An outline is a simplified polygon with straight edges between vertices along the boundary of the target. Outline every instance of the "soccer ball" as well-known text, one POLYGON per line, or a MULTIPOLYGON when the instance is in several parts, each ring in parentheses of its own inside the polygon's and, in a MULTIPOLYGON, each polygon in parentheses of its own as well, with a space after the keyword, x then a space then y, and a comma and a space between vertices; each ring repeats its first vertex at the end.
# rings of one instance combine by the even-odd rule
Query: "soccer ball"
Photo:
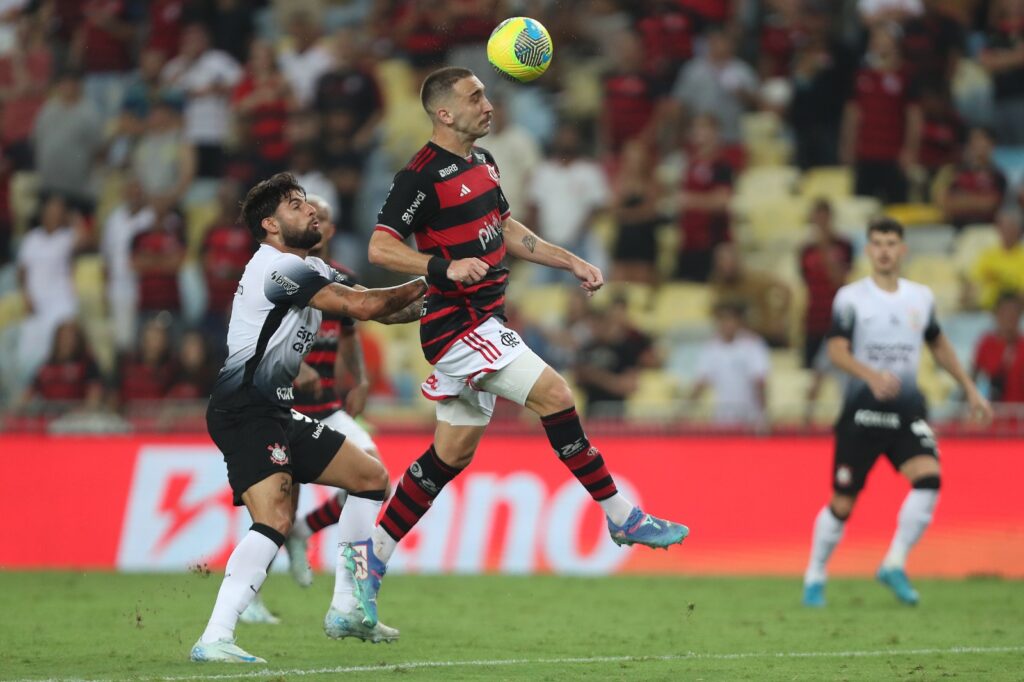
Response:
POLYGON ((525 17, 515 17, 504 20, 494 29, 489 38, 487 46, 487 55, 490 62, 500 74, 512 80, 523 82, 529 82, 541 76, 549 67, 553 52, 553 45, 549 33, 539 21, 525 17))

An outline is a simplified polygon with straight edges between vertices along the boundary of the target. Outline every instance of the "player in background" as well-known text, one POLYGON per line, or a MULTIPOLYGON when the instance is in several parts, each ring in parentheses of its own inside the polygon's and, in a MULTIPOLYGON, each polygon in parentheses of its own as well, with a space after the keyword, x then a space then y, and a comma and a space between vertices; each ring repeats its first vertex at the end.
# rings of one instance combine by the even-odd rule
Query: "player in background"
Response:
POLYGON ((524 405, 539 416, 553 450, 605 512, 614 542, 664 547, 684 541, 687 527, 648 515, 619 492, 600 452, 588 440, 575 409, 573 395, 565 380, 527 347, 517 332, 504 326, 504 302, 508 273, 506 254, 572 273, 589 294, 604 285, 601 270, 564 249, 544 241, 512 217, 500 185, 498 169, 491 154, 473 143, 489 132, 493 110, 480 80, 468 69, 450 66, 431 73, 422 86, 421 101, 433 124, 432 138, 396 176, 369 244, 369 262, 397 272, 427 275, 429 284, 420 330, 423 352, 435 370, 421 387, 425 396, 436 402, 437 421, 433 445, 408 467, 371 537, 352 543, 344 550, 356 583, 356 594, 368 628, 377 622, 376 595, 393 550, 429 508, 443 487, 470 463, 492 415, 496 395, 524 405), (418 251, 403 242, 414 235, 418 251))
MULTIPOLYGON (((228 559, 225 574, 207 628, 191 650, 190 660, 257 663, 266 662, 235 645, 234 632, 239 616, 266 579, 267 569, 288 534, 294 516, 293 483, 314 482, 348 490, 346 513, 357 515, 367 533, 371 530, 389 486, 388 475, 381 462, 323 423, 292 410, 294 379, 319 327, 323 313, 365 320, 391 315, 418 301, 427 287, 421 278, 390 289, 356 290, 336 282, 340 275, 320 259, 307 254, 321 241, 315 208, 306 201, 304 192, 291 175, 281 173, 259 183, 248 192, 242 207, 242 217, 260 245, 247 265, 234 298, 227 338, 229 354, 213 388, 207 414, 208 432, 224 456, 235 505, 245 504, 254 522, 228 559)), ((362 625, 345 561, 339 549, 336 590, 323 625, 329 637, 353 636, 373 641, 397 638, 397 630, 362 625)))
POLYGON ((804 577, 803 604, 818 607, 825 606, 826 562, 843 535, 844 526, 877 458, 883 453, 912 486, 898 514, 896 531, 876 577, 902 602, 913 606, 920 598, 910 583, 905 572, 906 556, 930 524, 941 486, 937 443, 926 418, 926 402, 916 382, 921 346, 926 342, 938 365, 950 373, 963 388, 973 418, 987 423, 993 412, 959 362, 953 347, 936 322, 934 295, 928 287, 899 277, 900 268, 907 251, 901 224, 885 218, 868 226, 866 252, 871 265, 871 275, 842 287, 835 296, 827 349, 832 364, 848 375, 841 412, 836 424, 832 499, 816 516, 809 564, 804 577))

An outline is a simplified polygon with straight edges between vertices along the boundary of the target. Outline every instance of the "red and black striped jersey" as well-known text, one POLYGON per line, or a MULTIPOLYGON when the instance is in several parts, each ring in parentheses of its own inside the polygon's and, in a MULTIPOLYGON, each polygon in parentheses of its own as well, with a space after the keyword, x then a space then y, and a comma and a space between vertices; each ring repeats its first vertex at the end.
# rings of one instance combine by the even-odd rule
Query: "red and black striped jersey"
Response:
POLYGON ((509 274, 502 232, 503 221, 509 216, 509 205, 501 189, 497 165, 488 151, 475 146, 468 157, 461 157, 431 142, 418 152, 407 166, 396 175, 388 196, 379 214, 376 229, 403 240, 413 235, 419 251, 451 260, 475 257, 487 262, 489 269, 483 280, 471 285, 430 277, 420 331, 423 352, 429 362, 435 363, 452 344, 491 316, 504 317, 505 290, 509 274))
MULTIPOLYGON (((349 317, 335 316, 324 312, 320 327, 304 360, 309 365, 320 375, 321 396, 317 398, 310 393, 295 388, 293 409, 313 418, 322 419, 343 408, 343 403, 339 397, 335 386, 334 367, 338 349, 339 340, 342 336, 355 332, 355 321, 349 317)), ((354 273, 343 265, 333 261, 326 262, 341 275, 341 279, 336 278, 335 281, 350 287, 358 283, 354 273)))

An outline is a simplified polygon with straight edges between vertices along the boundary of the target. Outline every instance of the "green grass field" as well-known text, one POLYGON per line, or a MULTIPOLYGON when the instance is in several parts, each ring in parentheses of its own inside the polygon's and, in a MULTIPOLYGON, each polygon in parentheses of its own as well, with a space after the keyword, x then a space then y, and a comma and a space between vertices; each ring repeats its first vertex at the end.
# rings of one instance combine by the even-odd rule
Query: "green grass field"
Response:
POLYGON ((320 574, 310 590, 298 589, 286 574, 271 575, 264 588, 265 602, 285 621, 279 626, 239 625, 238 644, 269 660, 268 667, 188 663, 189 648, 205 626, 221 574, 125 575, 102 573, 0 573, 0 680, 174 680, 197 679, 333 680, 345 678, 415 680, 894 680, 1024 680, 1024 584, 997 580, 919 581, 923 604, 915 609, 903 607, 871 581, 837 580, 830 585, 828 609, 813 612, 798 606, 799 584, 795 579, 620 577, 600 579, 547 577, 388 577, 380 597, 382 620, 402 630, 401 642, 390 645, 328 640, 320 629, 334 577, 320 574))

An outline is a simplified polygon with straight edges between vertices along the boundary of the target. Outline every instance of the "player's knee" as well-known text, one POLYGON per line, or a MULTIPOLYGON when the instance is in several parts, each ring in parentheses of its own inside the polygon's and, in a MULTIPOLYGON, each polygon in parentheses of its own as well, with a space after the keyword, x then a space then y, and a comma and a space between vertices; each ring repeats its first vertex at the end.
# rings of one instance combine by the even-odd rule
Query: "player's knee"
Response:
POLYGON ((844 495, 835 495, 831 501, 829 507, 832 514, 840 521, 846 521, 852 513, 857 498, 844 495))
POLYGON ((939 490, 941 485, 941 479, 939 474, 930 474, 919 477, 912 482, 912 488, 916 489, 933 490, 939 490))
POLYGON ((560 375, 557 380, 551 383, 546 392, 545 399, 550 413, 566 410, 574 407, 575 401, 572 391, 567 382, 560 375))
POLYGON ((461 470, 467 467, 471 462, 475 454, 476 444, 462 443, 457 443, 445 447, 443 451, 435 447, 438 457, 445 464, 452 468, 461 470))

